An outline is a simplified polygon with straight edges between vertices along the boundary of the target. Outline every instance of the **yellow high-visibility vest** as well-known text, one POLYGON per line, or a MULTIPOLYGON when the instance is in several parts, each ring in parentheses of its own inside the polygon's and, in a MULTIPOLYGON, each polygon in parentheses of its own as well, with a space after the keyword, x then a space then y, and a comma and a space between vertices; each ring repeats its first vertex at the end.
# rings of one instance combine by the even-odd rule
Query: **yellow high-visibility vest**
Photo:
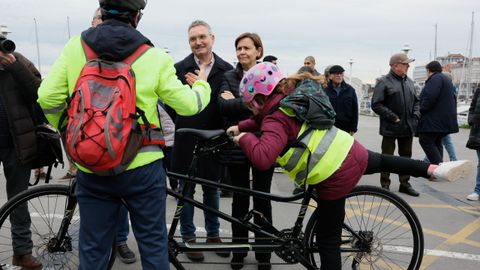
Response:
MULTIPOLYGON (((302 186, 306 183, 310 185, 318 184, 328 178, 337 170, 338 170, 345 159, 354 142, 354 138, 349 134, 335 127, 323 130, 313 129, 299 141, 307 147, 292 147, 283 155, 277 158, 277 161, 282 167, 286 173, 297 185, 302 186)), ((304 132, 308 131, 308 125, 304 122, 297 137, 298 139, 304 132)))

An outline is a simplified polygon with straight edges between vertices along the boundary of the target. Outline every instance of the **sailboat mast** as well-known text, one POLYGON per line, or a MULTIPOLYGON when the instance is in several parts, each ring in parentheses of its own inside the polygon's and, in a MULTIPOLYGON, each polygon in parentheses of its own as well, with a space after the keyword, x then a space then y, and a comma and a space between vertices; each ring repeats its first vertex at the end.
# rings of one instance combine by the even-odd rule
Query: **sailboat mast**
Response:
POLYGON ((40 56, 39 43, 38 34, 37 23, 36 18, 34 18, 35 28, 36 43, 37 51, 38 65, 38 69, 41 75, 41 69, 40 56))
POLYGON ((67 24, 68 38, 69 40, 71 38, 70 29, 69 15, 68 17, 67 15, 67 24))
POLYGON ((435 25, 435 34, 434 49, 434 59, 432 60, 436 60, 437 56, 437 22, 435 25))
POLYGON ((468 58, 469 64, 468 62, 467 81, 467 98, 471 96, 473 94, 471 89, 472 69, 473 62, 472 61, 473 45, 474 25, 474 12, 472 12, 472 16, 470 36, 469 50, 468 54, 468 58))

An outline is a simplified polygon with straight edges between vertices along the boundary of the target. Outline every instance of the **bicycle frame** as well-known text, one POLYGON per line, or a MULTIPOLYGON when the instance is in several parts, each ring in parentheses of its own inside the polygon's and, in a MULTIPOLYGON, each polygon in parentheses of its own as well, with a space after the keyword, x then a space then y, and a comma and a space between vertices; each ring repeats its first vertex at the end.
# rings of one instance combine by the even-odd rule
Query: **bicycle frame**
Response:
MULTIPOLYGON (((222 243, 221 245, 176 243, 176 252, 199 251, 229 251, 233 252, 240 251, 259 251, 270 252, 281 251, 288 243, 292 239, 282 238, 282 232, 277 229, 265 219, 262 219, 263 224, 256 224, 249 221, 255 213, 264 216, 257 212, 251 211, 242 219, 235 218, 223 212, 207 206, 200 202, 185 195, 186 191, 190 188, 192 183, 203 185, 214 188, 221 188, 236 193, 279 202, 291 202, 299 199, 303 197, 298 215, 291 233, 292 238, 299 239, 302 231, 303 223, 312 195, 313 187, 308 187, 307 192, 287 197, 274 195, 268 193, 227 185, 209 180, 176 173, 168 172, 167 176, 186 181, 182 193, 167 189, 168 194, 178 199, 176 210, 169 232, 169 239, 174 242, 173 237, 177 228, 177 225, 181 215, 184 203, 187 202, 191 204, 195 207, 212 213, 218 216, 218 217, 231 223, 239 225, 254 233, 260 233, 273 240, 271 244, 261 244, 249 243, 248 240, 244 243, 222 243)), ((309 269, 315 269, 301 254, 297 254, 295 259, 309 269)))

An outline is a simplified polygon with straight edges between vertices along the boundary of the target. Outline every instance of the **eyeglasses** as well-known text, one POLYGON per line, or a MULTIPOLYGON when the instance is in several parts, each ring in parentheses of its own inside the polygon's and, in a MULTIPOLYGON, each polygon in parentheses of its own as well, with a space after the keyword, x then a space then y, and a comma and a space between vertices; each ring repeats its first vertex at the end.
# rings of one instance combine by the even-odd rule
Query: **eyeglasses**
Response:
POLYGON ((192 43, 196 42, 198 40, 202 42, 207 40, 208 38, 212 36, 210 33, 209 35, 205 35, 193 36, 189 38, 189 42, 192 43))
POLYGON ((304 65, 310 65, 312 63, 308 62, 304 62, 304 65))

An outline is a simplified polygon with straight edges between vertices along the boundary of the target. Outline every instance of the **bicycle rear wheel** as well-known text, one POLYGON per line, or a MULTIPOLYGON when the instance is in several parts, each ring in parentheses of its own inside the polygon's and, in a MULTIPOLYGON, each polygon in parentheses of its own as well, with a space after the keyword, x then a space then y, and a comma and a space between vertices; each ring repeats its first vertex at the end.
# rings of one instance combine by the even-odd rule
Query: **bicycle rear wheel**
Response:
MULTIPOLYGON (((0 210, 0 264, 11 264, 13 255, 11 225, 10 221, 13 213, 21 207, 27 206, 30 214, 31 224, 30 228, 33 245, 32 255, 38 258, 43 264, 43 269, 78 269, 79 262, 78 251, 78 246, 80 219, 78 207, 74 207, 71 220, 69 224, 64 218, 66 213, 67 204, 72 195, 69 186, 49 184, 47 185, 34 187, 18 194, 9 200, 0 210), (52 246, 60 240, 59 250, 52 250, 52 246), (61 232, 66 236, 59 240, 61 232), (59 229, 63 226, 63 232, 59 229)), ((112 248, 112 254, 109 264, 109 270, 115 259, 113 249, 112 248)), ((73 205, 77 206, 75 200, 73 205)))
MULTIPOLYGON (((342 235, 342 269, 403 269, 414 270, 419 269, 423 258, 424 240, 421 225, 413 209, 400 197, 386 190, 372 186, 357 186, 352 192, 347 195, 345 207, 346 213, 342 235)), ((316 223, 322 221, 321 213, 315 213, 310 219, 306 227, 305 238, 308 252, 307 257, 314 266, 320 267, 320 259, 316 244, 315 229, 316 223)))

